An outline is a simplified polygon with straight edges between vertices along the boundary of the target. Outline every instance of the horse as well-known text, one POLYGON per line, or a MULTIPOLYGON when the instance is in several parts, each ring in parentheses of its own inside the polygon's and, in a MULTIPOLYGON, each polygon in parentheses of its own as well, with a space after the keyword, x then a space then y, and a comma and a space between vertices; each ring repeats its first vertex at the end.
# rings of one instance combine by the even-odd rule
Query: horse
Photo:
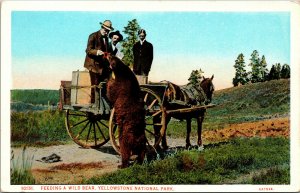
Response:
MULTIPOLYGON (((174 110, 182 108, 190 108, 200 106, 207 105, 211 103, 214 90, 214 86, 213 82, 214 74, 211 78, 207 78, 203 77, 203 80, 197 82, 193 84, 189 84, 181 86, 175 84, 167 81, 168 86, 164 95, 164 99, 165 103, 166 111, 170 110, 174 110)), ((196 118, 197 122, 197 129, 198 137, 197 144, 199 149, 203 149, 202 136, 202 125, 205 115, 206 109, 204 108, 199 110, 189 112, 172 114, 170 115, 166 114, 166 127, 163 137, 162 135, 162 140, 161 145, 164 150, 168 149, 167 141, 166 138, 166 134, 167 126, 172 117, 176 119, 182 120, 186 120, 186 127, 187 131, 186 136, 186 147, 187 149, 192 146, 190 140, 191 126, 191 122, 192 118, 196 118)))

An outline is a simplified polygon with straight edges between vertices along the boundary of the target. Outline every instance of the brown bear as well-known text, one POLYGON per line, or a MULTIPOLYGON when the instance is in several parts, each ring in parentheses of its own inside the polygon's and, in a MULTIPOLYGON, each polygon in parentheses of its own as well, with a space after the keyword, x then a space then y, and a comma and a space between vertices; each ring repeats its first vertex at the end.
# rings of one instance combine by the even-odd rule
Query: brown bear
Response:
POLYGON ((145 114, 144 103, 140 95, 140 88, 137 79, 134 74, 128 66, 124 64, 121 60, 116 57, 109 55, 107 58, 110 64, 111 69, 114 74, 114 78, 110 78, 107 84, 107 97, 112 105, 115 109, 116 122, 119 128, 120 133, 119 137, 120 151, 121 155, 122 163, 119 167, 124 168, 128 167, 131 155, 137 155, 136 162, 142 164, 145 156, 146 146, 145 126, 146 128, 145 118, 145 114))

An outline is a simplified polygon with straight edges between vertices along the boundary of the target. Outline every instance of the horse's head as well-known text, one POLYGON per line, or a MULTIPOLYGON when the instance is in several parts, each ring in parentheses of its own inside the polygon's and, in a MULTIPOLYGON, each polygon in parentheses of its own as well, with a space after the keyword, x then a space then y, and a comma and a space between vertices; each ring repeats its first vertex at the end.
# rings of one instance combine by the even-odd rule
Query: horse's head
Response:
POLYGON ((205 93, 207 97, 207 101, 206 102, 207 104, 211 102, 212 101, 212 97, 214 90, 214 86, 212 81, 213 81, 214 76, 213 74, 211 78, 205 78, 203 75, 203 79, 200 84, 201 87, 205 93))

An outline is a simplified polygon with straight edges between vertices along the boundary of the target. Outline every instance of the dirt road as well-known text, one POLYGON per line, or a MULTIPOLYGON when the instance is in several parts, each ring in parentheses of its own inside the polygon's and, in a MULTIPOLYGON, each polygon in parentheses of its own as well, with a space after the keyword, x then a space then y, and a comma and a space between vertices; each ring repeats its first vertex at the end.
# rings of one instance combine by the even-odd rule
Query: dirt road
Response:
MULTIPOLYGON (((76 144, 72 144, 53 146, 41 148, 29 147, 26 150, 27 157, 32 158, 32 172, 37 184, 80 184, 82 180, 90 178, 94 176, 101 175, 115 171, 119 168, 116 166, 120 164, 120 157, 113 149, 109 142, 98 150, 92 149, 86 149, 82 148, 76 144), (60 157, 61 161, 52 163, 46 163, 36 160, 40 160, 44 157, 49 156, 54 153, 60 157)), ((289 125, 290 127, 289 117, 272 119, 249 123, 233 124, 223 129, 212 131, 207 131, 203 132, 203 140, 205 144, 237 137, 257 137, 280 136, 289 137, 289 125)), ((172 139, 168 138, 168 143, 169 147, 184 146, 185 144, 185 139, 172 139)), ((12 148, 16 159, 22 155, 22 148, 12 148)), ((192 137, 191 138, 192 145, 196 143, 196 139, 192 137)))

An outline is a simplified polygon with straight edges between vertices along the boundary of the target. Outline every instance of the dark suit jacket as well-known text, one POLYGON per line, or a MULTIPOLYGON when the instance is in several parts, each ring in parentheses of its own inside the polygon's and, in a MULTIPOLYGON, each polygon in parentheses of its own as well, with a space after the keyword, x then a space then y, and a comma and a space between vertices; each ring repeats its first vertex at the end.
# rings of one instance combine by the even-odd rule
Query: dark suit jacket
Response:
POLYGON ((151 68, 152 63, 153 59, 153 47, 151 43, 145 40, 142 46, 140 43, 140 41, 136 42, 133 47, 134 62, 133 69, 134 73, 138 75, 148 75, 151 68))
POLYGON ((97 56, 97 50, 100 50, 104 52, 111 52, 109 48, 109 41, 107 37, 103 37, 100 32, 100 30, 89 35, 86 51, 86 56, 84 64, 84 67, 91 71, 95 73, 103 74, 108 68, 108 63, 107 59, 103 58, 103 56, 97 56), (105 40, 106 44, 104 44, 103 38, 105 38, 105 40))

